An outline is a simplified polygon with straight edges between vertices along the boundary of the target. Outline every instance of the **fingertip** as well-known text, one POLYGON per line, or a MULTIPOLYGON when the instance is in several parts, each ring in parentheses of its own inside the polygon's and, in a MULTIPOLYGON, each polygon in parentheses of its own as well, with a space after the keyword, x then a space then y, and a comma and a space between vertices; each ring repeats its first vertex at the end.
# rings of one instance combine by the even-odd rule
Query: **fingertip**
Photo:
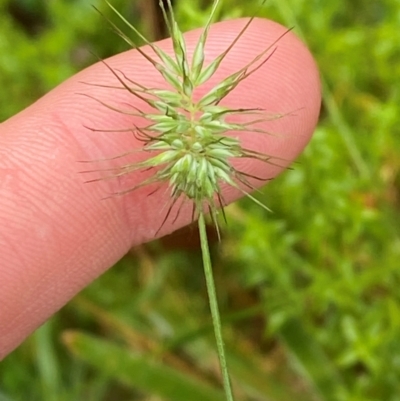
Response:
MULTIPOLYGON (((205 93, 229 75, 239 70, 267 49, 264 57, 269 57, 267 62, 241 82, 239 86, 223 100, 222 105, 234 108, 260 108, 272 117, 259 126, 271 135, 267 135, 245 132, 239 134, 243 145, 273 158, 274 163, 265 164, 249 159, 235 161, 235 166, 253 175, 273 178, 286 168, 299 154, 310 140, 318 119, 321 99, 320 79, 317 66, 309 50, 293 31, 273 21, 260 18, 255 18, 221 63, 215 75, 199 89, 199 93, 205 93)), ((60 119, 66 120, 65 112, 73 116, 74 129, 70 131, 83 150, 87 160, 109 158, 143 146, 130 133, 88 132, 85 126, 108 130, 133 127, 137 118, 131 115, 116 112, 95 101, 94 98, 117 109, 138 109, 149 111, 149 106, 126 90, 111 88, 120 85, 111 69, 121 74, 132 83, 138 83, 144 87, 168 89, 168 85, 158 71, 137 50, 133 49, 96 64, 77 75, 59 88, 52 101, 56 104, 60 100, 59 109, 63 109, 60 119), (87 93, 89 97, 79 99, 79 109, 77 113, 76 96, 65 96, 65 88, 71 93, 87 93)), ((130 233, 133 243, 146 241, 154 237, 165 214, 165 209, 160 207, 160 196, 164 205, 168 203, 169 191, 159 191, 156 197, 147 196, 154 188, 142 188, 123 197, 117 204, 123 205, 128 227, 135 227, 130 233)), ((205 49, 205 65, 210 63, 231 45, 248 21, 244 18, 217 23, 211 26, 205 49)), ((148 175, 137 172, 114 180, 107 181, 108 193, 125 191, 138 185, 148 175)), ((164 235, 187 223, 190 213, 180 213, 181 217, 174 222, 168 221, 157 235, 164 235)), ((192 54, 203 29, 186 32, 185 37, 188 54, 192 54)), ((173 57, 173 51, 171 41, 167 39, 155 44, 173 57)), ((239 191, 228 189, 225 198, 230 202, 242 195, 239 191)), ((105 166, 117 166, 126 162, 122 159, 106 163, 105 166)), ((152 57, 156 57, 148 45, 142 49, 152 57)), ((129 160, 133 162, 140 158, 139 154, 133 154, 129 160)), ((104 187, 104 183, 99 182, 97 188, 104 187)))
MULTIPOLYGON (((256 17, 226 56, 212 78, 199 88, 199 93, 204 94, 228 76, 238 71, 265 51, 264 58, 268 58, 267 62, 241 82, 235 90, 222 100, 221 105, 233 108, 261 108, 270 118, 266 118, 264 123, 258 126, 270 134, 260 134, 248 132, 236 133, 241 138, 242 145, 272 157, 271 163, 267 164, 248 159, 234 161, 235 167, 252 175, 273 178, 285 169, 301 152, 310 140, 318 120, 321 100, 321 90, 318 68, 307 46, 297 37, 293 31, 273 21, 256 17)), ((125 72, 134 81, 138 80, 145 86, 167 88, 165 81, 149 62, 133 50, 114 57, 108 61, 112 67, 125 72)), ((205 49, 205 65, 209 64, 232 44, 248 21, 246 18, 213 24, 210 30, 205 49)), ((145 199, 146 207, 153 211, 148 217, 153 221, 160 221, 164 218, 165 210, 159 208, 160 198, 146 198, 141 195, 141 199, 145 199)), ((167 221, 158 235, 163 235, 172 231, 187 223, 190 212, 180 214, 181 218, 173 222, 167 221)), ((193 53, 202 30, 198 29, 185 34, 186 45, 189 56, 193 53)), ((129 195, 126 197, 127 213, 130 218, 130 225, 136 225, 141 216, 137 216, 129 195)), ((225 199, 230 202, 242 196, 241 192, 228 187, 225 192, 225 199)), ((173 56, 173 49, 169 39, 156 43, 159 47, 173 56)), ((107 92, 104 97, 115 100, 115 93, 107 92)), ((159 193, 167 204, 169 192, 159 193)), ((133 186, 138 182, 133 177, 131 182, 133 186)), ((255 186, 261 186, 260 181, 254 182, 255 186)), ((148 47, 144 50, 154 55, 148 47)), ((256 61, 252 67, 258 65, 261 61, 256 61)), ((113 78, 108 73, 108 80, 113 78)), ((128 95, 121 93, 122 98, 128 95)), ((102 125, 103 120, 96 123, 102 125)))

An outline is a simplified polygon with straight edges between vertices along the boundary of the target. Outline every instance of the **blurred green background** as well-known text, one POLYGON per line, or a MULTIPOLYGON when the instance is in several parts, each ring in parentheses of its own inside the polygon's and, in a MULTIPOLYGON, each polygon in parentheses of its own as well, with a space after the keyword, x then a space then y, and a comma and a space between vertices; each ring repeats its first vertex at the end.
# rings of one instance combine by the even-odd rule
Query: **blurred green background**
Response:
MULTIPOLYGON (((269 0, 262 8, 256 0, 224 0, 218 19, 234 18, 255 13, 295 27, 295 32, 307 42, 321 69, 324 97, 320 121, 312 141, 295 165, 265 188, 259 198, 273 210, 272 215, 246 200, 227 207, 228 221, 221 244, 213 244, 213 260, 230 368, 238 400, 252 401, 396 401, 400 400, 400 40, 400 3, 396 0, 367 1, 269 0)), ((80 294, 0 364, 0 401, 58 401, 71 400, 100 401, 223 400, 209 310, 195 228, 136 249, 80 294)), ((105 58, 127 48, 113 33, 91 4, 115 20, 102 0, 0 0, 0 122, 22 109, 68 77, 97 60, 93 53, 105 58)), ((165 34, 155 2, 148 0, 112 0, 112 4, 153 40, 165 34)), ((175 11, 184 30, 203 25, 208 14, 210 2, 197 0, 174 0, 175 11)))

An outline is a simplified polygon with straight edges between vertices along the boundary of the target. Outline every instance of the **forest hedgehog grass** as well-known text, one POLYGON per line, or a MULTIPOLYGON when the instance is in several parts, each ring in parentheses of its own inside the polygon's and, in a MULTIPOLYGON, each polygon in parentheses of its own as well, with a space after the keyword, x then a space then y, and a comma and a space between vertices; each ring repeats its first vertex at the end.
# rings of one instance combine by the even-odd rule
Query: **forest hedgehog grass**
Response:
MULTIPOLYGON (((232 401, 233 397, 226 361, 219 314, 206 231, 206 215, 210 216, 219 236, 218 214, 220 209, 225 220, 224 207, 225 203, 221 189, 223 185, 232 186, 261 206, 267 208, 248 192, 255 190, 249 179, 260 179, 235 168, 230 161, 236 158, 251 158, 267 163, 273 163, 270 156, 243 147, 239 139, 234 136, 234 132, 270 133, 258 127, 258 123, 277 118, 283 118, 284 114, 272 115, 261 109, 231 109, 223 105, 224 98, 244 80, 266 63, 274 54, 278 42, 288 30, 247 64, 220 82, 198 100, 195 95, 196 89, 210 79, 215 73, 224 59, 253 21, 251 17, 225 51, 205 66, 205 47, 210 27, 216 13, 220 0, 214 0, 208 20, 190 58, 187 52, 184 38, 176 21, 170 0, 166 0, 167 10, 161 0, 160 5, 172 41, 174 55, 170 56, 156 45, 151 43, 111 5, 106 3, 124 23, 149 46, 153 54, 149 54, 139 47, 111 21, 110 23, 117 34, 138 51, 163 77, 170 89, 150 88, 132 80, 122 72, 113 69, 103 62, 120 83, 114 89, 123 89, 147 104, 153 111, 149 113, 138 109, 127 111, 121 110, 96 98, 92 99, 115 111, 144 118, 149 124, 143 127, 134 126, 127 128, 143 143, 142 147, 113 158, 121 158, 133 152, 143 152, 150 155, 146 160, 105 171, 108 176, 87 182, 117 177, 145 170, 153 170, 154 174, 138 185, 112 195, 123 195, 143 186, 155 183, 167 183, 170 191, 170 201, 167 207, 163 224, 170 218, 175 205, 179 214, 180 202, 190 202, 192 206, 192 220, 198 219, 198 223, 207 289, 226 399, 232 401), (245 116, 246 123, 231 123, 233 116, 245 116)), ((87 127, 93 131, 106 131, 96 128, 87 127)))

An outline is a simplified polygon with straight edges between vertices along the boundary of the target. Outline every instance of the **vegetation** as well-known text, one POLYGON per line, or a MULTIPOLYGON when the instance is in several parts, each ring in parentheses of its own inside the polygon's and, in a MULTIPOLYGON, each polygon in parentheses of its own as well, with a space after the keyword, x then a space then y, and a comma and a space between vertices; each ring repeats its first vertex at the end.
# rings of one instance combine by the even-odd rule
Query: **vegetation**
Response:
MULTIPOLYGON (((212 249, 214 271, 234 389, 238 400, 400 401, 400 395, 400 147, 400 80, 398 32, 400 10, 396 0, 339 2, 292 0, 271 0, 261 8, 258 1, 224 0, 218 16, 220 20, 256 13, 292 27, 307 42, 320 67, 324 83, 324 100, 320 123, 312 141, 295 166, 265 187, 259 199, 274 211, 270 214, 246 199, 227 208, 228 222, 221 244, 215 243, 212 249)), ((0 364, 0 401, 121 400, 223 400, 196 230, 190 230, 135 249, 78 296, 0 364)), ((3 89, 0 98, 0 121, 17 112, 75 72, 96 61, 91 51, 104 58, 125 48, 123 41, 113 35, 99 15, 84 1, 0 0, 0 81, 3 89)), ((210 10, 199 0, 175 0, 175 9, 184 30, 203 25, 210 10)), ((141 1, 113 0, 113 5, 146 33, 154 32, 141 1)), ((105 2, 93 0, 94 5, 110 16, 105 2)))

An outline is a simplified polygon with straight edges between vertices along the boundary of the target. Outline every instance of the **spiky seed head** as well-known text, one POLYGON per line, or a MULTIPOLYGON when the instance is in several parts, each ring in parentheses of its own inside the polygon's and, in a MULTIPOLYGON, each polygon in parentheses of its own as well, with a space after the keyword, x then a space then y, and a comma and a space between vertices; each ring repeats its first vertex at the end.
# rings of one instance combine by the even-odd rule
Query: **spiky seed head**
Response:
MULTIPOLYGON (((150 56, 141 49, 137 49, 154 67, 169 85, 172 89, 147 88, 129 79, 108 67, 118 80, 122 88, 147 103, 154 111, 146 113, 138 110, 136 115, 143 117, 149 122, 144 128, 131 127, 144 143, 141 150, 150 154, 149 158, 142 162, 121 167, 113 176, 118 176, 154 167, 154 175, 139 185, 119 193, 124 194, 144 185, 157 182, 168 183, 171 192, 171 207, 182 197, 192 202, 195 214, 203 213, 207 208, 217 228, 217 206, 223 207, 222 184, 227 184, 240 190, 246 195, 255 200, 247 191, 254 189, 248 181, 248 175, 235 169, 230 161, 235 158, 254 158, 266 162, 270 162, 270 157, 242 147, 239 139, 232 136, 232 132, 237 131, 267 132, 254 127, 255 123, 270 119, 263 110, 253 109, 241 109, 235 110, 222 106, 221 101, 245 79, 268 60, 282 36, 243 67, 220 82, 196 101, 194 94, 197 88, 213 76, 228 53, 240 38, 251 23, 252 17, 227 49, 209 64, 205 66, 205 47, 211 23, 220 0, 215 0, 212 7, 211 15, 196 45, 190 63, 187 53, 185 39, 175 19, 171 3, 167 1, 168 11, 160 4, 173 43, 174 59, 155 44, 151 43, 123 18, 112 5, 108 4, 123 21, 150 46, 157 59, 150 56), (233 115, 257 115, 256 119, 238 125, 227 120, 233 115)), ((114 30, 131 45, 135 45, 122 31, 113 24, 114 30)))

